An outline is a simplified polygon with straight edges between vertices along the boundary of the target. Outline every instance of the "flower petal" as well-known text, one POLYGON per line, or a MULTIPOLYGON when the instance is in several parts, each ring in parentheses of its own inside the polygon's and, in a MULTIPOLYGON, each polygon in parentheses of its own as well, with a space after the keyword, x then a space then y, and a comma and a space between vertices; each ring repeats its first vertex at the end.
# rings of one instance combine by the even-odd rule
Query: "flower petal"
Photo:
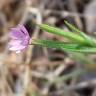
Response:
POLYGON ((11 29, 11 32, 9 34, 11 40, 10 41, 8 44, 9 46, 9 50, 16 51, 16 53, 20 53, 19 52, 27 47, 28 47, 29 42, 30 38, 30 37, 27 30, 26 29, 23 25, 19 25, 16 27, 11 29))
POLYGON ((15 51, 16 50, 21 50, 27 47, 25 46, 20 46, 22 45, 18 46, 10 46, 9 50, 15 51))
POLYGON ((28 32, 24 26, 19 24, 18 27, 22 33, 23 32, 25 35, 29 36, 28 32))
POLYGON ((15 45, 19 45, 23 42, 21 40, 17 40, 11 39, 13 40, 9 40, 11 41, 7 44, 15 46, 15 45))
POLYGON ((26 36, 24 34, 17 30, 14 30, 9 33, 10 38, 15 39, 24 38, 26 36))

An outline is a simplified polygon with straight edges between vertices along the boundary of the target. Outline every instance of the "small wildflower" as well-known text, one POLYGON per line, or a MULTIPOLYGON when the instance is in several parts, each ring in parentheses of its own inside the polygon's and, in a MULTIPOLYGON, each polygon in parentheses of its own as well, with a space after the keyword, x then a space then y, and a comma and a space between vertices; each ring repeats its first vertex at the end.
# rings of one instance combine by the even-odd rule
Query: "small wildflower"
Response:
POLYGON ((21 51, 22 50, 28 47, 29 42, 30 38, 30 37, 27 30, 26 29, 23 25, 18 25, 16 28, 12 28, 10 34, 9 32, 10 41, 8 45, 9 45, 9 50, 14 51, 16 51, 16 53, 20 53, 21 51))

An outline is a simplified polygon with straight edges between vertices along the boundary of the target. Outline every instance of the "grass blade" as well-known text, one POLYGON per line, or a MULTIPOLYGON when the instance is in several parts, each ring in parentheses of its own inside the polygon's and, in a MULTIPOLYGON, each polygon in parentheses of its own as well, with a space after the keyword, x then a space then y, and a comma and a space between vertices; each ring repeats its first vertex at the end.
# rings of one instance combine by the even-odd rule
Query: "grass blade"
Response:
POLYGON ((36 39, 38 40, 32 40, 32 44, 41 46, 51 48, 62 49, 62 47, 66 49, 74 49, 79 46, 77 44, 73 44, 64 42, 57 41, 47 40, 40 40, 36 39))
POLYGON ((34 40, 33 39, 32 44, 41 46, 50 48, 54 48, 59 49, 65 51, 71 52, 75 52, 88 53, 96 53, 96 47, 89 47, 83 46, 73 43, 74 44, 70 43, 62 42, 58 41, 44 40, 34 40))
POLYGON ((66 32, 61 29, 54 27, 44 24, 42 24, 38 26, 40 27, 40 28, 50 33, 56 34, 62 36, 66 37, 66 38, 72 42, 72 41, 75 42, 79 43, 80 44, 85 44, 89 45, 88 41, 87 43, 86 41, 83 37, 77 34, 70 32, 66 32))
POLYGON ((87 42, 92 46, 94 46, 94 44, 96 44, 92 39, 92 38, 88 36, 83 32, 81 31, 77 28, 71 24, 66 21, 64 21, 65 23, 68 27, 70 29, 74 32, 79 33, 81 37, 82 36, 86 41, 87 42))

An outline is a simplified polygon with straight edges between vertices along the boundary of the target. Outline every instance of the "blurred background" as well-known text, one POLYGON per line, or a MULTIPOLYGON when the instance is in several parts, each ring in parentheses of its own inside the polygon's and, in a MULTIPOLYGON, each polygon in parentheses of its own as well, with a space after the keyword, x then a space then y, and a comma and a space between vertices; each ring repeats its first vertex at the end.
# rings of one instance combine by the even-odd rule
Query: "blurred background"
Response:
POLYGON ((67 31, 70 30, 64 25, 64 20, 66 20, 77 27, 78 28, 83 31, 88 35, 96 37, 95 33, 96 31, 96 0, 0 0, 0 96, 96 96, 96 54, 92 54, 70 53, 64 52, 60 50, 59 50, 36 46, 31 46, 29 45, 27 49, 19 54, 17 54, 8 50, 8 33, 10 32, 10 28, 11 28, 19 24, 24 24, 30 35, 31 39, 44 39, 55 40, 64 41, 64 38, 56 35, 51 34, 39 29, 35 24, 34 26, 34 21, 40 24, 44 23, 61 28, 67 31))

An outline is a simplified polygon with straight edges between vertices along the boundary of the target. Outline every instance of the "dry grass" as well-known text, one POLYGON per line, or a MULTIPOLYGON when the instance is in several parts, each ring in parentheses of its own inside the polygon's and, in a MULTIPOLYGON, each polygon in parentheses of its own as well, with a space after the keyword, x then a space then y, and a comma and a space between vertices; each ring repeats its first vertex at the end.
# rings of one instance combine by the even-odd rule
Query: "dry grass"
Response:
MULTIPOLYGON (((88 14, 83 13, 86 6, 88 4, 93 1, 91 1, 87 3, 88 0, 64 0, 66 1, 60 0, 6 0, 0 0, 0 53, 0 96, 96 96, 96 75, 93 76, 96 72, 96 71, 88 70, 89 74, 90 73, 87 77, 86 73, 83 74, 84 76, 77 71, 85 68, 84 67, 83 64, 86 62, 78 62, 71 58, 74 55, 71 55, 65 52, 58 50, 43 48, 35 46, 31 46, 29 45, 28 49, 23 52, 20 54, 16 54, 12 52, 9 52, 7 44, 8 42, 8 33, 11 27, 12 27, 20 23, 25 25, 28 30, 31 37, 31 39, 35 39, 39 38, 57 40, 65 40, 59 36, 58 36, 44 32, 38 28, 38 27, 33 24, 33 20, 40 24, 45 23, 63 28, 64 30, 68 30, 64 25, 64 21, 65 19, 76 25, 78 28, 86 32, 87 33, 93 33, 91 32, 92 30, 88 32, 86 24, 86 20, 90 17, 92 17, 94 21, 96 17, 96 15, 88 14), (87 91, 85 90, 89 90, 89 94, 87 91), (91 75, 94 77, 90 77, 91 75)), ((95 58, 96 60, 96 56, 92 56, 95 58)))

